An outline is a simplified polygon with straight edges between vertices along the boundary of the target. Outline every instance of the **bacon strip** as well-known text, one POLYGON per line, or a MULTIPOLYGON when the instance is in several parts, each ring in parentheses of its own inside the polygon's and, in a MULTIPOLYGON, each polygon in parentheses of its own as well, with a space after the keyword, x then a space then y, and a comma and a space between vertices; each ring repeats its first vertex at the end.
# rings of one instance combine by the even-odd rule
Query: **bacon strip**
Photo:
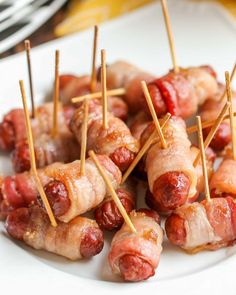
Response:
POLYGON ((221 247, 232 245, 236 238, 236 205, 231 197, 219 198, 212 199, 210 203, 205 200, 200 203, 187 204, 175 210, 173 214, 166 219, 166 232, 168 237, 172 243, 177 245, 189 252, 194 253, 204 249, 215 250, 221 247))
POLYGON ((109 262, 112 269, 113 273, 118 274, 123 276, 125 280, 135 281, 139 281, 145 279, 154 274, 157 267, 159 263, 160 257, 162 250, 163 232, 159 224, 152 218, 140 212, 133 212, 129 215, 134 226, 138 233, 131 233, 129 228, 125 223, 121 228, 115 235, 113 238, 109 255, 109 262), (132 265, 127 274, 126 270, 122 268, 122 260, 124 263, 124 257, 131 256, 138 261, 137 265, 132 265), (142 265, 146 265, 145 269, 142 269, 142 265), (150 272, 149 266, 152 270, 150 272), (141 268, 141 272, 139 271, 141 268))
POLYGON ((59 222, 57 226, 53 228, 46 213, 41 209, 37 207, 32 207, 30 208, 20 208, 10 214, 6 221, 6 228, 8 232, 12 237, 23 241, 28 245, 35 249, 42 249, 67 258, 71 260, 78 260, 84 257, 90 257, 96 255, 102 250, 104 241, 102 232, 95 221, 84 217, 77 217, 70 222, 65 224, 66 223, 59 222))

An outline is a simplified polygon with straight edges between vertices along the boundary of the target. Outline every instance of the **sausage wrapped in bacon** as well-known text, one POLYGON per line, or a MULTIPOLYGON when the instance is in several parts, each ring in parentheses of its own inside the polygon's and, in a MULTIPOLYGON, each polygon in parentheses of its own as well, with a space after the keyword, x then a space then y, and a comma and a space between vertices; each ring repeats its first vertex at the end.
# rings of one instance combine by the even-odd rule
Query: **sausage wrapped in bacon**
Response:
MULTIPOLYGON (((124 220, 119 210, 114 201, 110 195, 108 195, 104 200, 96 209, 94 213, 95 214, 95 218, 97 222, 102 229, 108 230, 110 231, 115 229, 120 228, 124 221, 124 220)), ((135 208, 135 185, 134 181, 128 180, 128 181, 119 187, 116 191, 117 195, 119 198, 123 206, 128 214, 135 208)))
MULTIPOLYGON (((139 145, 137 141, 131 134, 129 129, 124 122, 114 116, 108 112, 107 115, 108 128, 106 129, 103 128, 102 111, 102 106, 94 100, 89 103, 88 125, 87 140, 87 150, 94 150, 97 154, 101 154, 108 155, 117 166, 123 171, 127 169, 134 158, 139 149, 139 145)), ((81 135, 84 116, 83 107, 77 109, 71 121, 71 129, 76 137, 79 143, 81 144, 81 135)))
POLYGON ((208 97, 214 97, 218 90, 218 86, 216 81, 215 72, 210 67, 204 66, 199 67, 192 67, 184 69, 181 68, 179 73, 175 73, 171 70, 167 75, 152 81, 147 85, 151 96, 154 107, 158 116, 164 115, 167 111, 173 115, 180 116, 183 118, 188 118, 197 112, 198 106, 203 104, 208 97))
POLYGON ((200 203, 187 204, 177 209, 167 218, 165 226, 167 237, 173 244, 178 246, 191 253, 195 253, 204 249, 211 250, 215 250, 222 247, 232 245, 236 238, 236 205, 234 201, 230 196, 226 198, 218 198, 212 199, 209 203, 205 200, 200 203))
MULTIPOLYGON (((164 149, 161 148, 161 144, 159 140, 151 146, 147 153, 145 164, 148 178, 149 188, 154 198, 154 202, 159 209, 160 212, 167 212, 176 208, 184 204, 190 198, 196 194, 197 174, 192 162, 192 158, 190 150, 191 143, 188 138, 184 121, 179 117, 172 117, 165 126, 163 133, 168 147, 164 149)), ((148 127, 147 132, 154 130, 152 128, 148 127)), ((145 137, 145 132, 142 136, 145 137)))
MULTIPOLYGON (((186 203, 191 203, 195 201, 196 201, 200 194, 204 192, 204 177, 203 177, 201 161, 199 161, 198 164, 195 169, 196 169, 197 179, 196 194, 186 200, 186 203)), ((208 179, 210 179, 213 173, 213 167, 214 161, 216 156, 212 149, 208 147, 206 150, 206 163, 208 175, 208 179)), ((156 202, 154 197, 150 190, 147 190, 145 199, 147 204, 150 208, 159 212, 160 211, 160 207, 158 202, 156 202)), ((191 154, 192 162, 194 161, 199 152, 198 148, 192 145, 191 150, 191 154)), ((171 209, 170 212, 167 211, 161 212, 166 214, 171 213, 171 209)))
POLYGON ((24 241, 26 244, 35 249, 40 249, 48 251, 67 258, 71 260, 77 260, 94 256, 101 252, 104 242, 103 234, 95 221, 84 217, 77 217, 68 223, 59 222, 56 228, 52 226, 47 215, 42 208, 41 208, 35 206, 30 208, 19 208, 9 214, 6 221, 6 229, 10 236, 16 239, 24 241))
POLYGON ((121 275, 126 281, 138 281, 145 280, 154 275, 160 259, 160 255, 162 251, 163 233, 162 229, 156 221, 158 219, 154 218, 157 213, 147 209, 143 212, 131 212, 130 217, 133 224, 137 232, 132 234, 129 227, 124 223, 120 230, 117 232, 113 238, 109 255, 109 262, 112 269, 113 273, 121 275))
MULTIPOLYGON (((38 170, 38 174, 44 187, 47 196, 56 217, 63 222, 67 222, 79 215, 82 214, 95 207, 102 202, 107 193, 107 189, 104 181, 91 158, 87 158, 85 165, 85 175, 81 177, 80 170, 80 161, 75 161, 69 164, 55 163, 41 170, 38 170)), ((3 180, 2 189, 2 193, 3 197, 13 208, 17 208, 29 205, 36 202, 38 195, 33 175, 29 172, 27 172, 7 177, 3 180)), ((115 189, 117 188, 121 181, 121 174, 117 166, 106 156, 98 155, 98 159, 105 171, 115 189)))
MULTIPOLYGON (((61 162, 68 163, 80 158, 80 147, 77 142, 72 133, 68 129, 68 131, 64 133, 60 133, 57 137, 53 138, 50 134, 43 134, 37 138, 34 139, 34 147, 35 157, 37 168, 42 168, 55 162, 61 162)), ((28 145, 27 140, 23 140, 17 143, 15 148, 12 154, 12 161, 14 170, 18 173, 30 170, 31 167, 30 160, 29 146, 28 145)))
MULTIPOLYGON (((0 149, 6 151, 12 151, 18 142, 25 140, 27 138, 26 133, 25 118, 23 109, 14 109, 4 116, 2 123, 0 125, 0 149)), ((31 125, 34 138, 38 138, 43 133, 50 134, 52 129, 53 113, 53 103, 47 103, 37 108, 36 113, 36 117, 33 119, 31 119, 31 125)), ((60 105, 58 113, 58 129, 62 133, 68 129, 68 121, 70 121, 74 109, 71 107, 66 107, 62 108, 60 105)))

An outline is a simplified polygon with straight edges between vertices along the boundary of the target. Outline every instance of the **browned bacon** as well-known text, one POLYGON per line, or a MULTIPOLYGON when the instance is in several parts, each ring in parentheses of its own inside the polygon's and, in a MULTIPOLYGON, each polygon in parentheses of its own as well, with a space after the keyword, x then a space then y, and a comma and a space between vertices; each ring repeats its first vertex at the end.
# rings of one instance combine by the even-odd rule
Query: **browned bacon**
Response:
POLYGON ((52 226, 47 215, 41 208, 35 206, 30 208, 19 208, 9 214, 6 221, 6 229, 10 236, 16 239, 24 241, 29 246, 38 250, 40 249, 48 251, 67 258, 71 260, 77 260, 94 256, 101 252, 104 242, 103 234, 95 221, 84 217, 77 217, 68 223, 59 222, 56 228, 52 226))

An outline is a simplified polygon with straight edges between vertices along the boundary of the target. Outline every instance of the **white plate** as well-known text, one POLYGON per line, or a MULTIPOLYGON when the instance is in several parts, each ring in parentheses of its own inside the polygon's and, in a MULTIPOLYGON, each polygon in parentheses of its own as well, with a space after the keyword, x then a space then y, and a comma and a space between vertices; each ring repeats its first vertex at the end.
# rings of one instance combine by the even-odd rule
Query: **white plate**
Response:
MULTIPOLYGON (((123 293, 151 291, 161 294, 168 294, 172 292, 176 294, 185 294, 190 291, 192 295, 210 291, 215 294, 235 294, 234 285, 235 274, 234 267, 236 262, 235 247, 225 248, 215 252, 203 252, 196 255, 188 255, 176 248, 165 242, 160 264, 155 277, 146 282, 134 284, 107 281, 117 279, 110 276, 107 267, 107 254, 109 246, 107 241, 102 253, 89 261, 77 262, 72 263, 64 259, 42 251, 38 252, 14 242, 6 236, 1 225, 0 244, 0 283, 1 289, 9 287, 14 293, 24 289, 24 294, 37 294, 48 291, 58 294, 71 291, 80 293, 84 291, 93 291, 97 293, 123 293)), ((227 14, 219 6, 211 4, 199 4, 173 0, 169 1, 170 13, 174 31, 178 62, 183 66, 205 64, 212 64, 223 79, 225 69, 230 69, 235 61, 236 43, 235 32, 235 25, 227 14)), ((155 3, 133 13, 101 26, 99 45, 107 50, 107 58, 109 62, 123 58, 158 75, 166 72, 171 66, 167 40, 160 5, 155 3)), ((53 75, 54 49, 61 49, 61 72, 85 73, 90 72, 92 36, 92 29, 84 32, 52 42, 35 49, 32 53, 34 82, 38 102, 42 101, 44 94, 52 85, 53 75)), ((21 106, 18 84, 19 79, 27 79, 27 74, 24 55, 20 54, 3 60, 0 65, 0 97, 0 116, 16 105, 21 106)), ((0 155, 0 171, 5 174, 11 172, 9 158, 0 155)))

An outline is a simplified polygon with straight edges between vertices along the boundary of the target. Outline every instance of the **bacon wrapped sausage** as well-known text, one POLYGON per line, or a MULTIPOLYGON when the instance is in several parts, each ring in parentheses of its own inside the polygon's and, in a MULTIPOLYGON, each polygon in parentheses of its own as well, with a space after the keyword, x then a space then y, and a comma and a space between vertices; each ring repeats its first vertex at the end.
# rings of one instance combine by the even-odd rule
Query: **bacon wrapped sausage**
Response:
MULTIPOLYGON (((96 209, 94 213, 96 221, 101 228, 109 231, 120 228, 124 221, 124 220, 118 208, 110 195, 108 195, 104 200, 96 209)), ((134 181, 128 180, 128 181, 119 187, 116 191, 117 195, 125 209, 128 214, 135 208, 135 185, 134 181)))
POLYGON ((103 234, 95 221, 84 217, 77 217, 68 223, 59 222, 57 227, 53 227, 50 223, 50 221, 46 213, 39 207, 34 206, 30 208, 19 208, 9 214, 6 221, 6 229, 10 236, 18 240, 24 241, 29 246, 38 250, 40 249, 48 251, 67 258, 71 260, 78 260, 84 258, 89 258, 96 255, 101 252, 104 242, 103 234))
POLYGON ((203 66, 199 67, 192 67, 184 69, 180 69, 180 73, 175 73, 171 71, 166 75, 149 83, 148 87, 154 107, 158 116, 164 115, 167 111, 173 115, 180 116, 186 118, 190 117, 197 112, 198 106, 203 104, 207 98, 214 97, 218 90, 218 85, 216 79, 215 72, 210 67, 203 66))
MULTIPOLYGON (((190 149, 191 145, 187 135, 185 123, 180 117, 172 117, 165 126, 163 133, 168 147, 164 149, 161 148, 161 144, 159 140, 151 146, 147 153, 145 163, 148 178, 149 188, 154 198, 154 202, 159 209, 160 212, 167 212, 176 208, 184 204, 189 199, 196 195, 197 175, 196 170, 193 166, 191 153, 190 149)), ((147 132, 153 131, 154 126, 150 125, 147 129, 147 132)), ((147 137, 144 133, 142 137, 147 137)))
POLYGON ((132 233, 129 227, 124 223, 120 230, 115 235, 113 238, 109 255, 109 262, 112 269, 113 273, 121 275, 126 281, 138 281, 145 280, 154 275, 160 259, 160 255, 162 251, 163 233, 162 229, 157 222, 158 218, 154 217, 158 214, 146 209, 142 212, 131 212, 130 217, 133 224, 137 232, 138 233, 132 233))
MULTIPOLYGON (((68 163, 80 158, 80 147, 77 142, 72 133, 68 129, 68 132, 64 133, 60 133, 57 137, 53 138, 50 134, 43 134, 39 137, 34 140, 34 147, 35 157, 37 168, 42 168, 55 162, 59 162, 68 163)), ((29 146, 28 145, 27 140, 22 140, 16 144, 16 146, 12 154, 12 161, 14 170, 18 173, 30 170, 31 167, 30 160, 29 146)))
MULTIPOLYGON (((223 94, 225 89, 225 85, 219 84, 219 88, 218 92, 214 97, 207 100, 202 106, 200 112, 201 117, 203 122, 206 121, 210 120, 214 120, 217 118, 221 111, 225 103, 225 100, 219 101, 223 94)), ((229 120, 224 120, 221 124, 216 132, 216 133, 211 142, 210 145, 214 150, 219 151, 223 150, 231 141, 231 133, 230 124, 229 120)), ((236 111, 236 94, 234 91, 233 94, 233 111, 236 111)), ((207 136, 211 128, 207 128, 203 130, 204 136, 205 137, 207 136)))
MULTIPOLYGON (((60 78, 60 90, 61 100, 63 105, 70 105, 71 103, 71 99, 77 96, 85 95, 90 93, 90 76, 82 76, 78 77, 73 75, 61 75, 60 78)), ((113 97, 108 97, 108 110, 115 116, 123 120, 124 121, 127 119, 128 115, 128 107, 126 103, 119 97, 111 96, 113 97)), ((99 82, 96 87, 95 91, 101 91, 101 86, 99 82)), ((77 106, 78 107, 82 104, 80 103, 75 105, 77 106)))
MULTIPOLYGON (((92 159, 88 158, 85 164, 85 175, 81 177, 80 170, 80 161, 75 161, 69 164, 55 163, 48 166, 41 170, 38 170, 38 174, 40 178, 46 194, 50 203, 55 216, 60 220, 64 222, 67 222, 79 215, 84 213, 100 204, 103 200, 107 193, 107 189, 104 181, 92 159)), ((14 208, 24 207, 36 203, 38 195, 33 175, 29 172, 25 172, 14 176, 9 176, 4 179, 2 185, 2 194, 4 199, 14 208)), ((121 181, 121 173, 117 166, 106 156, 98 155, 98 159, 105 171, 115 189, 117 188, 121 181)))
MULTIPOLYGON (((197 199, 202 192, 204 192, 204 177, 203 177, 201 161, 199 161, 197 166, 196 167, 197 181, 196 190, 196 194, 191 197, 187 198, 186 203, 191 203, 197 200, 197 199)), ((153 195, 150 191, 149 188, 146 193, 145 199, 146 203, 150 208, 159 212, 164 213, 166 214, 171 213, 171 209, 169 212, 165 210, 162 212, 161 211, 159 203, 157 202, 156 201, 153 195)), ((216 156, 212 149, 207 147, 206 152, 206 163, 208 175, 208 179, 210 179, 213 173, 213 166, 216 156)), ((199 150, 197 147, 193 146, 191 148, 191 156, 192 162, 193 162, 198 154, 199 150)))
POLYGON ((230 196, 234 198, 236 198, 236 179, 235 177, 236 161, 232 159, 224 159, 216 171, 213 175, 210 182, 210 188, 212 197, 225 197, 230 196))
POLYGON ((230 196, 226 198, 218 198, 212 199, 209 203, 205 200, 200 203, 187 204, 177 209, 167 218, 165 226, 167 236, 171 243, 178 246, 191 253, 195 253, 202 250, 215 250, 219 248, 232 245, 236 238, 236 205, 234 201, 230 196))
MULTIPOLYGON (((147 83, 156 78, 152 75, 125 61, 118 61, 107 66, 107 88, 112 89, 124 87, 126 92, 124 99, 128 104, 131 112, 137 112, 142 110, 143 106, 148 110, 145 100, 143 97, 143 92, 141 86, 141 81, 146 81, 147 83)), ((99 69, 98 75, 98 79, 100 79, 101 75, 99 69)))
MULTIPOLYGON (((137 140, 132 136, 129 129, 123 121, 118 118, 114 117, 111 113, 107 113, 108 128, 106 129, 103 128, 102 111, 102 106, 94 100, 89 103, 88 125, 87 140, 87 150, 94 150, 98 154, 103 154, 108 155, 117 166, 123 171, 127 169, 131 163, 139 149, 139 145, 137 140)), ((81 144, 81 135, 84 116, 83 107, 77 109, 71 121, 71 129, 80 144, 81 144)))
MULTIPOLYGON (((4 116, 2 123, 0 123, 0 149, 6 151, 12 151, 18 142, 20 142, 26 139, 26 131, 24 111, 23 109, 14 109, 4 116)), ((53 118, 53 103, 47 103, 37 108, 36 113, 37 114, 35 118, 31 120, 31 125, 34 138, 38 138, 42 133, 50 134, 53 126, 52 122, 53 118)), ((68 129, 68 121, 70 121, 74 109, 71 107, 66 107, 62 108, 60 105, 58 113, 58 126, 61 133, 68 129)))
POLYGON ((113 273, 121 275, 124 280, 137 282, 138 281, 146 280, 155 274, 155 270, 159 264, 160 256, 162 250, 163 232, 155 217, 156 213, 146 209, 145 212, 131 212, 130 217, 133 224, 137 232, 138 233, 132 233, 129 227, 124 223, 120 230, 115 235, 113 238, 109 255, 109 262, 113 273))

